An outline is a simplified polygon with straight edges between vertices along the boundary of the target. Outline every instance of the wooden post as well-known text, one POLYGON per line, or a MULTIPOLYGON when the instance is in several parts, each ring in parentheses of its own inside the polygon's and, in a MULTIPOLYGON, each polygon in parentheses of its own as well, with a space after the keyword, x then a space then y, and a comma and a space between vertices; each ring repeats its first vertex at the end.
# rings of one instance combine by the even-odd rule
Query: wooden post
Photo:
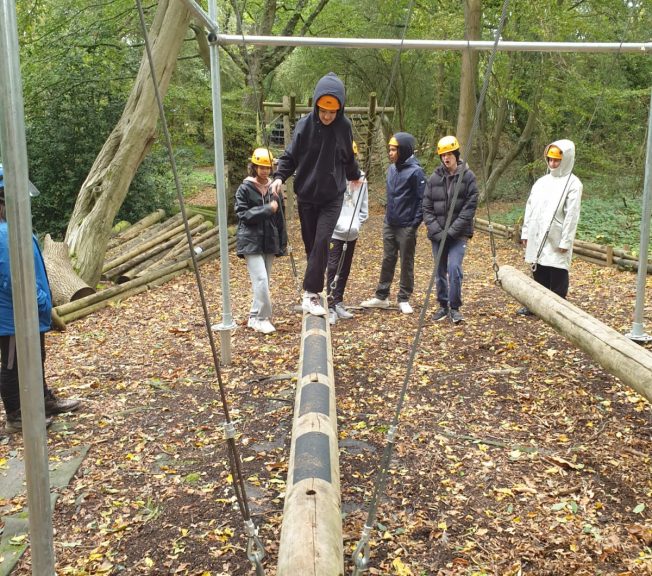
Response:
POLYGON ((373 136, 375 131, 377 96, 375 92, 369 93, 368 123, 365 146, 365 156, 364 161, 366 162, 365 166, 369 166, 369 171, 370 171, 373 148, 373 136))
POLYGON ((607 371, 617 377, 652 403, 652 354, 628 338, 602 323, 582 310, 548 290, 521 272, 510 266, 502 266, 498 273, 502 288, 553 328, 588 354, 607 371))
POLYGON ((327 317, 304 315, 299 368, 283 521, 278 556, 277 576, 342 576, 344 572, 337 428, 334 377, 330 331, 327 317))
POLYGON ((614 252, 613 248, 611 245, 607 246, 606 257, 606 262, 608 266, 612 266, 613 264, 613 260, 614 252))

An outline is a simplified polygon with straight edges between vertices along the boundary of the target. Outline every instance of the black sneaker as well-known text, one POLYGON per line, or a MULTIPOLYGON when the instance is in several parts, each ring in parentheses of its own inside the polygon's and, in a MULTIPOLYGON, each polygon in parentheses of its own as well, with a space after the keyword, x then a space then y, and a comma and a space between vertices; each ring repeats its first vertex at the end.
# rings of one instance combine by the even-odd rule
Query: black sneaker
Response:
POLYGON ((520 308, 516 311, 517 316, 518 315, 525 316, 533 316, 534 314, 533 312, 529 310, 530 309, 525 306, 520 308))
MULTIPOLYGON (((5 430, 8 433, 22 433, 22 419, 21 412, 22 411, 18 410, 7 415, 5 430)), ((52 418, 46 416, 45 421, 46 429, 52 424, 52 418)))
POLYGON ((446 318, 449 314, 449 310, 447 307, 443 307, 439 306, 441 307, 433 314, 433 320, 436 321, 440 321, 446 318))
POLYGON ((79 408, 81 401, 76 399, 61 399, 56 397, 52 392, 48 392, 45 398, 45 412, 46 416, 51 416, 63 413, 71 412, 75 411, 79 408))
POLYGON ((451 320, 454 324, 458 324, 462 322, 463 322, 463 317, 459 310, 450 308, 450 316, 451 320))

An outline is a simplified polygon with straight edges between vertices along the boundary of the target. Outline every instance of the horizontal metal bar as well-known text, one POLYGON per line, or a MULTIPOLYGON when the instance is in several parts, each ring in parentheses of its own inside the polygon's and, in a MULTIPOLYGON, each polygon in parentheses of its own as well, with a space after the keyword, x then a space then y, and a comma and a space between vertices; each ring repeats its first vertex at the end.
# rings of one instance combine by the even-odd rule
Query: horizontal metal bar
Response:
MULTIPOLYGON (((398 49, 455 50, 460 51, 469 49, 477 51, 489 51, 493 49, 494 41, 434 40, 343 38, 276 36, 256 36, 217 34, 211 40, 220 45, 288 46, 305 46, 380 49, 398 49)), ((652 50, 652 42, 629 43, 553 42, 530 42, 500 41, 497 47, 498 51, 561 52, 607 53, 612 52, 649 54, 652 50)))

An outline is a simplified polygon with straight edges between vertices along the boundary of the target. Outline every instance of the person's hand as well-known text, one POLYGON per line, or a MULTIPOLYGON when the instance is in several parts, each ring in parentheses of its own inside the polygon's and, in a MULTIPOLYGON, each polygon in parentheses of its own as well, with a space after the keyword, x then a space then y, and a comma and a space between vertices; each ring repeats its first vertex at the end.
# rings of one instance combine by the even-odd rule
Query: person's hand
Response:
POLYGON ((558 250, 559 252, 563 254, 568 252, 568 249, 567 248, 563 248, 559 247, 558 250))
POLYGON ((276 213, 278 209, 278 203, 276 200, 272 200, 272 201, 270 204, 273 213, 276 213))
POLYGON ((521 245, 525 248, 527 247, 527 239, 521 239, 520 241, 521 245))
POLYGON ((360 179, 352 181, 351 180, 352 188, 355 192, 356 191, 360 190, 364 181, 364 178, 360 178, 360 179))
POLYGON ((282 191, 282 187, 283 183, 281 179, 277 178, 271 183, 270 188, 270 192, 275 196, 279 198, 282 191))

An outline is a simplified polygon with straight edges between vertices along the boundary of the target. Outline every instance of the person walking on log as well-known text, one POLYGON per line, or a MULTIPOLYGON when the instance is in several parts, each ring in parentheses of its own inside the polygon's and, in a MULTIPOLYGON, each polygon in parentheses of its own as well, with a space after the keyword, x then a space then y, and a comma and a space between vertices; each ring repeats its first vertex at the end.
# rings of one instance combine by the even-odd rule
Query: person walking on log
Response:
POLYGON ((280 157, 271 188, 273 193, 280 197, 282 185, 291 175, 295 175, 294 185, 303 241, 307 259, 303 283, 302 310, 310 314, 324 316, 326 311, 320 294, 323 290, 327 265, 329 243, 339 217, 348 180, 357 187, 361 186, 361 173, 352 150, 353 139, 351 122, 345 115, 345 88, 343 82, 331 71, 318 81, 314 91, 314 109, 297 122, 291 143, 280 157))

